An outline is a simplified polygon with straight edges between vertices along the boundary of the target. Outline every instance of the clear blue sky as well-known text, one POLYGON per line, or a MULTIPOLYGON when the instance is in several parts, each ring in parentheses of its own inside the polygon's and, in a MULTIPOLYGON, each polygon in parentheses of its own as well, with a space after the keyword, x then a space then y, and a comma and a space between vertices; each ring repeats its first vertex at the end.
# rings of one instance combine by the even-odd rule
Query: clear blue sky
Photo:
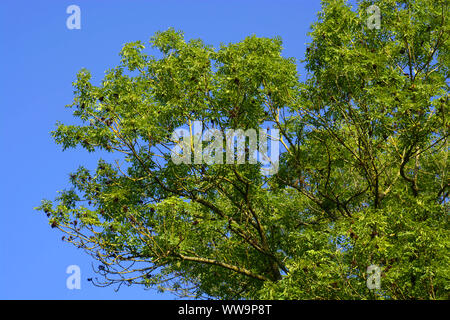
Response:
MULTIPOLYGON (((0 299, 173 299, 175 296, 144 290, 140 287, 123 287, 117 293, 111 288, 95 288, 86 278, 95 277, 91 264, 93 260, 84 252, 60 240, 63 234, 50 228, 45 215, 32 209, 44 198, 54 199, 56 191, 69 187, 68 174, 82 164, 92 168, 99 156, 79 149, 63 152, 53 141, 48 132, 54 129, 56 120, 72 122, 71 111, 63 106, 72 102, 72 83, 78 70, 84 67, 90 70, 96 83, 102 79, 105 70, 115 67, 119 62, 118 53, 124 43, 139 40, 146 42, 157 31, 171 27, 184 31, 187 39, 200 38, 217 48, 220 43, 236 42, 251 34, 267 37, 281 36, 284 43, 284 56, 302 59, 306 49, 307 33, 320 8, 320 0, 215 0, 158 1, 54 0, 29 1, 17 0, 1 0, 0 5, 0 167, 4 170, 1 178, 0 193, 0 299), (80 266, 82 279, 80 291, 66 289, 66 267, 74 264, 80 266), (70 30, 66 28, 67 8, 72 3, 81 8, 81 30, 70 30)), ((299 64, 299 71, 304 76, 304 71, 299 64)))

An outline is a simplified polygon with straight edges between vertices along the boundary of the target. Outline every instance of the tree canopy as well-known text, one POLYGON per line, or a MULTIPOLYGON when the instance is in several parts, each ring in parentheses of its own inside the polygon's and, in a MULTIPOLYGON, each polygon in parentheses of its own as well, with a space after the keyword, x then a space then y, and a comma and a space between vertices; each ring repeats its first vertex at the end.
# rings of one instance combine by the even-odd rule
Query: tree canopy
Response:
POLYGON ((296 59, 282 56, 282 39, 250 36, 239 42, 214 48, 198 40, 186 41, 182 32, 172 29, 156 33, 150 40, 150 46, 158 52, 157 57, 150 55, 141 41, 125 44, 120 53, 120 65, 108 71, 99 85, 92 84, 90 72, 81 69, 74 84, 74 101, 69 106, 78 122, 74 124, 58 124, 51 136, 65 149, 80 146, 90 152, 106 151, 118 157, 115 163, 100 159, 95 169, 80 167, 69 176, 73 188, 61 191, 55 201, 43 200, 39 209, 47 214, 51 227, 62 231, 64 240, 86 251, 98 262, 96 285, 140 285, 184 296, 241 299, 449 299, 449 239, 448 220, 449 171, 448 158, 449 1, 443 0, 381 0, 376 2, 380 15, 379 28, 369 27, 371 1, 360 1, 355 9, 342 0, 324 0, 316 21, 312 26, 304 61, 305 81, 300 80, 296 59), (174 164, 170 152, 176 144, 172 134, 177 127, 192 128, 193 121, 202 121, 204 129, 240 129, 275 128, 279 130, 281 151, 277 171, 267 176, 260 171, 261 164, 193 163, 174 164), (367 285, 367 266, 377 265, 381 271, 381 288, 371 290, 367 285))

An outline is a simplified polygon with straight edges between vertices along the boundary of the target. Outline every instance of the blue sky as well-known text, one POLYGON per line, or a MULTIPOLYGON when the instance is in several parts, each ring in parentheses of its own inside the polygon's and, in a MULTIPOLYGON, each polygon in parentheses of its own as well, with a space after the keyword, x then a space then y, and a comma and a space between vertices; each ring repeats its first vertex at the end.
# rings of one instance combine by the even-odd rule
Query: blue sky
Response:
MULTIPOLYGON (((135 1, 94 0, 48 1, 1 0, 0 7, 0 143, 1 148, 0 167, 4 169, 0 191, 0 299, 175 299, 173 295, 144 290, 140 287, 123 287, 116 293, 112 287, 98 288, 86 280, 95 276, 90 263, 96 263, 84 252, 62 241, 62 234, 50 228, 44 214, 33 210, 43 198, 54 199, 57 191, 69 187, 69 174, 82 164, 88 167, 96 164, 99 156, 78 149, 62 152, 48 133, 55 128, 56 120, 66 123, 72 122, 71 110, 63 107, 72 102, 73 94, 72 83, 78 70, 84 67, 91 71, 95 84, 103 78, 105 70, 115 67, 119 62, 118 54, 124 43, 139 40, 147 42, 155 32, 173 28, 184 31, 187 39, 200 38, 217 48, 222 43, 236 42, 252 34, 265 37, 282 36, 285 56, 302 59, 308 42, 307 33, 320 8, 320 0, 235 0, 135 1), (66 267, 77 264, 81 270, 81 290, 69 290, 66 286, 66 267), (81 8, 81 30, 68 30, 66 8, 73 3, 81 8)), ((305 74, 299 63, 299 72, 305 74)))

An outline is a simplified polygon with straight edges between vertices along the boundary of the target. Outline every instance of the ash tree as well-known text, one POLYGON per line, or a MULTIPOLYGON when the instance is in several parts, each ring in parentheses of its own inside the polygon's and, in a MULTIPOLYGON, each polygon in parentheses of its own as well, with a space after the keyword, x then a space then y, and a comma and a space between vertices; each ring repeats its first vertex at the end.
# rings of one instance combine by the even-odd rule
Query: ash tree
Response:
POLYGON ((47 214, 51 227, 62 231, 64 240, 84 250, 97 261, 95 286, 137 285, 197 298, 244 299, 449 299, 448 154, 449 2, 444 0, 376 1, 380 16, 378 27, 366 23, 371 19, 370 1, 360 1, 355 9, 341 0, 326 0, 312 28, 303 64, 306 80, 300 81, 295 59, 282 57, 282 40, 250 36, 240 42, 213 48, 198 40, 185 41, 183 34, 172 29, 156 33, 150 40, 151 47, 159 52, 157 58, 148 54, 140 41, 124 45, 119 66, 109 71, 99 85, 93 85, 88 70, 81 70, 74 85, 73 116, 79 120, 73 125, 59 123, 51 135, 63 149, 81 147, 90 152, 110 152, 116 161, 99 160, 96 169, 81 167, 70 175, 71 189, 61 191, 55 201, 43 200, 39 209, 47 214), (171 151, 176 143, 171 133, 178 127, 191 128, 195 120, 202 121, 204 129, 253 129, 270 126, 279 130, 281 151, 278 171, 270 175, 261 174, 260 164, 173 164, 171 151), (367 267, 373 265, 381 269, 380 288, 369 289, 367 267))

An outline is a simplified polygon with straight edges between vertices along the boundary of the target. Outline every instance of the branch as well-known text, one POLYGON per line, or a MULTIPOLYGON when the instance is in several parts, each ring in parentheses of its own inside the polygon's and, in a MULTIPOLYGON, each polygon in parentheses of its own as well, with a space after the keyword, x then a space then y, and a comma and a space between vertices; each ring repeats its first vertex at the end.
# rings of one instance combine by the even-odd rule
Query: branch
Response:
POLYGON ((184 260, 189 261, 200 263, 215 265, 228 269, 241 274, 258 280, 265 281, 270 281, 270 279, 258 274, 256 274, 247 269, 215 260, 211 259, 198 257, 188 256, 181 254, 177 254, 176 256, 184 260))

